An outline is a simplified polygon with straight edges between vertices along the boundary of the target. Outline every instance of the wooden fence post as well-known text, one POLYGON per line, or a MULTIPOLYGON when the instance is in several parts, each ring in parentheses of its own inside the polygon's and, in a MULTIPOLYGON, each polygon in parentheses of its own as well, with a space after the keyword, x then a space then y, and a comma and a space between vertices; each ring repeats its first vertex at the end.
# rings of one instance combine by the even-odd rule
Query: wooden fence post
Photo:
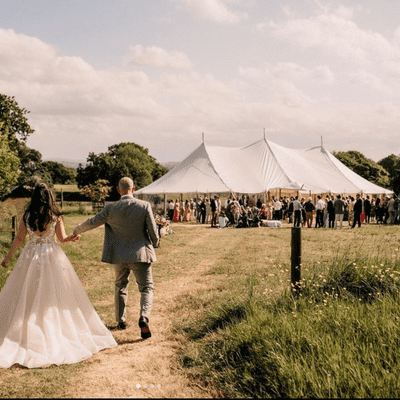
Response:
POLYGON ((12 216, 12 241, 14 241, 16 232, 16 218, 17 218, 16 216, 12 216))
POLYGON ((291 288, 293 296, 296 298, 299 296, 300 289, 301 273, 301 227, 292 227, 291 255, 291 288))

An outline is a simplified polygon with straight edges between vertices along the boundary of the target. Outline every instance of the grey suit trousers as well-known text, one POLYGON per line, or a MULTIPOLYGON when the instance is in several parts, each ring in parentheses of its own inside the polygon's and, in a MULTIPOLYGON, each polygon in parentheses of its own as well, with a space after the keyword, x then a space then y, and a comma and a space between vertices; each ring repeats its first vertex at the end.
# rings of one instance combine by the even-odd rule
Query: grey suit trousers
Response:
POLYGON ((135 263, 114 265, 115 273, 115 313, 117 322, 126 322, 126 307, 128 295, 128 285, 130 272, 132 271, 136 279, 141 296, 140 303, 140 315, 149 318, 153 302, 153 292, 154 288, 153 281, 151 263, 137 262, 135 263))

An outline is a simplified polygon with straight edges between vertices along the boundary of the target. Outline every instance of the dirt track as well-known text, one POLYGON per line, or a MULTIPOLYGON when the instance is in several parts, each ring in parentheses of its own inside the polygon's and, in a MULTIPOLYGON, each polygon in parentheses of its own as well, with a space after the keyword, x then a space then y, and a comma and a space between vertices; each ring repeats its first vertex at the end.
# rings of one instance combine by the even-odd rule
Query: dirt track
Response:
POLYGON ((128 397, 139 398, 143 397, 188 398, 214 397, 219 396, 215 391, 211 391, 188 379, 183 369, 177 368, 178 363, 179 337, 175 337, 170 328, 174 316, 169 310, 175 305, 175 299, 186 293, 193 292, 202 287, 201 274, 211 266, 209 262, 195 265, 190 269, 186 269, 179 277, 164 283, 157 284, 154 299, 154 304, 150 322, 152 333, 152 338, 142 341, 137 323, 137 317, 139 298, 136 287, 131 284, 128 305, 131 310, 131 317, 126 331, 113 331, 113 335, 120 346, 102 351, 86 361, 87 367, 76 378, 71 384, 70 397, 128 397))

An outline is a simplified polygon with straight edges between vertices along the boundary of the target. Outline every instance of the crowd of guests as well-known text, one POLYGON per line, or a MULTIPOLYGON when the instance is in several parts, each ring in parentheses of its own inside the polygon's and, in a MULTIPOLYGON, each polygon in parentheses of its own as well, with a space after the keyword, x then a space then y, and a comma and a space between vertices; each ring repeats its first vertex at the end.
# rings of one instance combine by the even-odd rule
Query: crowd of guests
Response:
POLYGON ((263 203, 259 198, 255 204, 250 205, 249 195, 236 196, 231 193, 223 204, 219 196, 203 197, 184 200, 170 200, 169 204, 168 219, 175 222, 187 222, 194 221, 205 224, 209 224, 213 227, 220 227, 233 226, 238 228, 243 227, 256 227, 263 226, 263 220, 287 221, 295 226, 303 226, 319 228, 325 227, 334 228, 343 226, 343 221, 347 220, 351 227, 361 227, 362 223, 375 222, 379 224, 400 224, 400 202, 397 196, 372 198, 368 195, 362 196, 358 193, 354 196, 336 195, 317 196, 315 202, 312 197, 306 199, 300 196, 286 197, 277 197, 263 203))
POLYGON ((355 194, 355 196, 333 195, 328 195, 324 196, 318 195, 314 203, 312 196, 307 199, 298 196, 289 198, 277 198, 272 200, 274 211, 274 219, 281 220, 287 218, 289 223, 293 223, 294 226, 305 226, 319 228, 327 227, 332 228, 342 227, 344 219, 348 221, 348 225, 352 228, 361 227, 362 223, 368 223, 375 222, 378 224, 400 224, 400 200, 394 195, 390 197, 380 197, 372 198, 368 195, 355 194))

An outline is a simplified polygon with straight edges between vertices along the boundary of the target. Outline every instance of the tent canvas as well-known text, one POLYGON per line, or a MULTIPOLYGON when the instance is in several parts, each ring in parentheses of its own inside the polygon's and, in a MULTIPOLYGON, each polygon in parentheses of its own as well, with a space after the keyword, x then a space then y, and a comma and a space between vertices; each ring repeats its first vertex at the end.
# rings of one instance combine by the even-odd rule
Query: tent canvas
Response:
POLYGON ((264 139, 240 148, 213 146, 202 144, 166 174, 151 184, 137 191, 136 194, 199 193, 224 193, 228 192, 253 194, 267 192, 273 189, 288 189, 309 191, 315 194, 320 193, 346 193, 350 194, 362 192, 372 194, 389 194, 394 193, 368 181, 355 173, 343 164, 321 145, 308 149, 293 149, 284 147, 264 139))

